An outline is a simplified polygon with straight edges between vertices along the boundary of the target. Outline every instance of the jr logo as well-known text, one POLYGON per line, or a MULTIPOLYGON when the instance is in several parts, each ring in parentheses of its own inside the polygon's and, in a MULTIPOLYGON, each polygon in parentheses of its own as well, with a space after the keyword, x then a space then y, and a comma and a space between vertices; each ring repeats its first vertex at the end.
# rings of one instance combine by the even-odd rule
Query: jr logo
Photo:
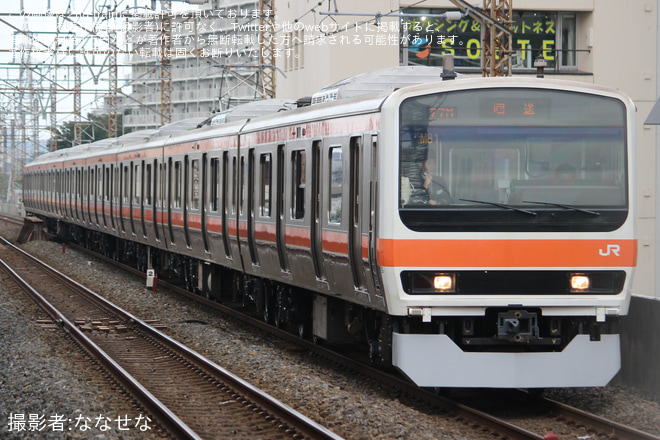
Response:
POLYGON ((612 244, 608 244, 606 248, 606 250, 600 249, 599 250, 599 254, 602 256, 608 256, 612 254, 616 255, 614 256, 619 256, 620 250, 620 246, 618 245, 612 244))

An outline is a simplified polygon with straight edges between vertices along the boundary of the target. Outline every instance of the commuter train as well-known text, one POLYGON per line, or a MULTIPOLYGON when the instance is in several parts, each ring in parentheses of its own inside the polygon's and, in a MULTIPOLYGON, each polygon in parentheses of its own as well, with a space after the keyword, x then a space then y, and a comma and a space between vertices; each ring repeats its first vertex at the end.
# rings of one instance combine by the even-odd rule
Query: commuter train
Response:
POLYGON ((606 385, 620 368, 619 318, 627 314, 637 257, 635 183, 634 103, 619 91, 586 84, 535 78, 459 78, 387 90, 164 135, 141 132, 46 154, 24 168, 24 201, 27 213, 43 218, 50 230, 145 270, 153 267, 159 277, 177 279, 202 296, 251 308, 266 320, 324 343, 361 346, 375 363, 393 365, 420 387, 457 387, 538 388, 606 385))

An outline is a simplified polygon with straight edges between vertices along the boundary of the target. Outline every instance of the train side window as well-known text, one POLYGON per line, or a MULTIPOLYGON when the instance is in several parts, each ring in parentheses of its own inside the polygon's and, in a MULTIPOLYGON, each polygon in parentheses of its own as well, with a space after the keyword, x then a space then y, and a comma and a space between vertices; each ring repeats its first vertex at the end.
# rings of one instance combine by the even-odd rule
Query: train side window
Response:
POLYGON ((200 174, 199 159, 194 159, 191 164, 192 179, 191 192, 191 209, 199 209, 200 193, 200 174))
POLYGON ((300 219, 304 218, 305 211, 304 206, 304 202, 306 179, 306 158, 304 150, 297 150, 292 152, 292 169, 293 173, 292 180, 292 208, 291 215, 292 219, 300 219))
POLYGON ((272 186, 271 182, 272 170, 272 157, 270 152, 266 154, 261 154, 260 159, 260 180, 261 184, 259 205, 260 209, 260 215, 263 217, 270 217, 271 213, 271 204, 272 186))
POLYGON ((95 177, 95 171, 93 168, 89 170, 89 178, 90 188, 89 192, 90 198, 92 198, 96 195, 95 186, 96 182, 95 177))
POLYGON ((103 168, 103 199, 106 203, 109 200, 110 172, 109 166, 104 165, 103 168))
POLYGON ((146 164, 145 174, 144 178, 145 186, 145 205, 150 206, 152 202, 152 164, 146 164))
POLYGON ((123 169, 123 186, 122 201, 124 205, 127 205, 129 202, 130 187, 129 174, 129 166, 124 166, 123 169))
POLYGON ((81 195, 83 199, 87 197, 88 193, 89 183, 89 174, 88 169, 83 168, 82 173, 82 188, 81 195))
POLYGON ((114 172, 113 184, 112 199, 113 204, 116 204, 118 201, 120 184, 119 167, 112 165, 114 172))
POLYGON ((97 184, 96 182, 97 190, 97 198, 99 201, 102 200, 104 194, 103 179, 104 175, 103 171, 103 167, 99 166, 96 171, 97 177, 97 184))
POLYGON ((244 156, 242 156, 240 162, 241 171, 240 178, 240 187, 239 210, 239 215, 243 214, 244 207, 244 203, 246 199, 247 188, 245 184, 245 178, 247 171, 247 167, 244 156))
POLYGON ((142 185, 140 164, 136 164, 134 167, 133 184, 134 188, 133 201, 134 204, 140 204, 141 190, 142 185))
POLYGON ((76 199, 77 201, 82 199, 82 169, 77 169, 76 172, 76 199))
POLYGON ((329 148, 329 168, 329 181, 330 193, 328 211, 328 222, 331 224, 341 224, 342 216, 343 173, 343 156, 341 146, 329 148))
POLYGON ((181 207, 182 189, 182 184, 181 180, 182 178, 181 161, 177 161, 174 165, 174 207, 179 208, 181 207))
POLYGON ((231 211, 233 215, 236 211, 236 205, 237 183, 237 158, 233 156, 232 163, 232 196, 231 211))
POLYGON ((219 188, 220 180, 219 175, 220 171, 219 162, 219 158, 211 158, 210 165, 210 211, 217 212, 219 208, 219 188))

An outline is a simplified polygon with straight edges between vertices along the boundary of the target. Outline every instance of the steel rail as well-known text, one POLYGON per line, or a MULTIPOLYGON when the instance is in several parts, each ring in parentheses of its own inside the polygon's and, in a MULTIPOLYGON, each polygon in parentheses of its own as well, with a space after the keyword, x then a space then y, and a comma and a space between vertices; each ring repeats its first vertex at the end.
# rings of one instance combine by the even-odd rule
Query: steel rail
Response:
MULTIPOLYGON (((425 402, 461 416, 471 421, 500 433, 509 439, 543 440, 544 437, 478 410, 438 395, 426 389, 419 388, 411 382, 355 360, 286 331, 275 327, 257 318, 250 316, 230 307, 197 295, 181 287, 163 281, 158 279, 158 288, 163 287, 240 320, 246 324, 265 331, 276 337, 310 351, 317 355, 343 367, 375 380, 392 388, 405 393, 413 398, 425 402)), ((126 265, 77 245, 69 244, 68 246, 89 254, 129 272, 143 279, 147 278, 145 273, 126 265)))
MULTIPOLYGON (((193 431, 128 373, 60 312, 38 292, 34 289, 0 258, 0 265, 3 269, 29 297, 53 319, 55 323, 71 336, 92 358, 98 360, 107 371, 128 391, 135 397, 144 408, 157 418, 159 423, 172 434, 178 438, 201 440, 193 431)), ((15 246, 4 238, 0 237, 1 243, 29 257, 34 261, 39 261, 15 246)), ((67 280, 75 284, 78 283, 61 274, 63 280, 67 280)), ((59 273, 44 263, 40 264, 56 273, 59 273)))
MULTIPOLYGON (((285 424, 309 438, 323 440, 342 440, 342 437, 334 433, 230 372, 196 353, 128 312, 117 307, 99 295, 8 242, 2 238, 3 243, 29 258, 36 264, 43 266, 54 273, 65 283, 76 289, 84 291, 100 307, 139 327, 144 332, 161 344, 175 351, 188 361, 203 368, 212 374, 221 377, 223 382, 237 390, 254 403, 277 416, 285 424)), ((129 391, 142 393, 147 396, 145 403, 140 399, 141 403, 159 419, 164 418, 163 426, 180 438, 201 439, 198 435, 136 381, 120 366, 99 348, 103 357, 100 359, 104 365, 108 364, 108 371, 120 373, 118 379, 124 385, 124 374, 131 379, 126 386, 129 391), (152 404, 152 398, 156 403, 152 404)), ((51 315, 57 324, 61 326, 77 340, 81 337, 83 346, 94 353, 96 345, 73 324, 60 313, 1 260, 3 268, 26 290, 34 301, 51 315)))
POLYGON ((651 434, 593 414, 578 409, 550 399, 544 398, 541 403, 546 405, 549 409, 567 419, 571 419, 577 422, 583 423, 612 438, 623 440, 660 440, 660 437, 651 434))
MULTIPOLYGON (((419 388, 410 382, 358 361, 304 339, 285 330, 279 329, 259 319, 241 312, 231 307, 205 298, 173 284, 158 280, 158 285, 240 320, 245 323, 312 352, 335 363, 407 394, 412 397, 452 412, 459 413, 473 421, 501 433, 510 439, 527 439, 541 440, 545 437, 532 432, 476 409, 436 394, 426 389, 419 388)), ((549 399, 542 399, 541 402, 547 407, 566 418, 587 424, 600 432, 622 439, 631 440, 660 440, 660 437, 636 429, 583 411, 549 399)), ((145 273, 126 265, 77 245, 71 244, 70 246, 123 269, 143 279, 147 278, 145 273)))

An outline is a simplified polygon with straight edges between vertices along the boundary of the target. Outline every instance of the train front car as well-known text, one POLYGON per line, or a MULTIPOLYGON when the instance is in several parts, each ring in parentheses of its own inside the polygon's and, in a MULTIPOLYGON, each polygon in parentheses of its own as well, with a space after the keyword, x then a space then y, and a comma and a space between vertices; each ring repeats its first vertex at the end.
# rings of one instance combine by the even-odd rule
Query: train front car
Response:
POLYGON ((617 91, 581 84, 548 80, 499 78, 451 81, 402 89, 392 94, 383 106, 382 138, 397 143, 398 161, 381 153, 381 176, 400 176, 396 179, 381 178, 378 253, 389 313, 397 317, 391 346, 393 363, 419 387, 498 387, 544 388, 606 385, 620 368, 619 318, 627 314, 637 252, 634 200, 634 106, 630 99, 617 91))

